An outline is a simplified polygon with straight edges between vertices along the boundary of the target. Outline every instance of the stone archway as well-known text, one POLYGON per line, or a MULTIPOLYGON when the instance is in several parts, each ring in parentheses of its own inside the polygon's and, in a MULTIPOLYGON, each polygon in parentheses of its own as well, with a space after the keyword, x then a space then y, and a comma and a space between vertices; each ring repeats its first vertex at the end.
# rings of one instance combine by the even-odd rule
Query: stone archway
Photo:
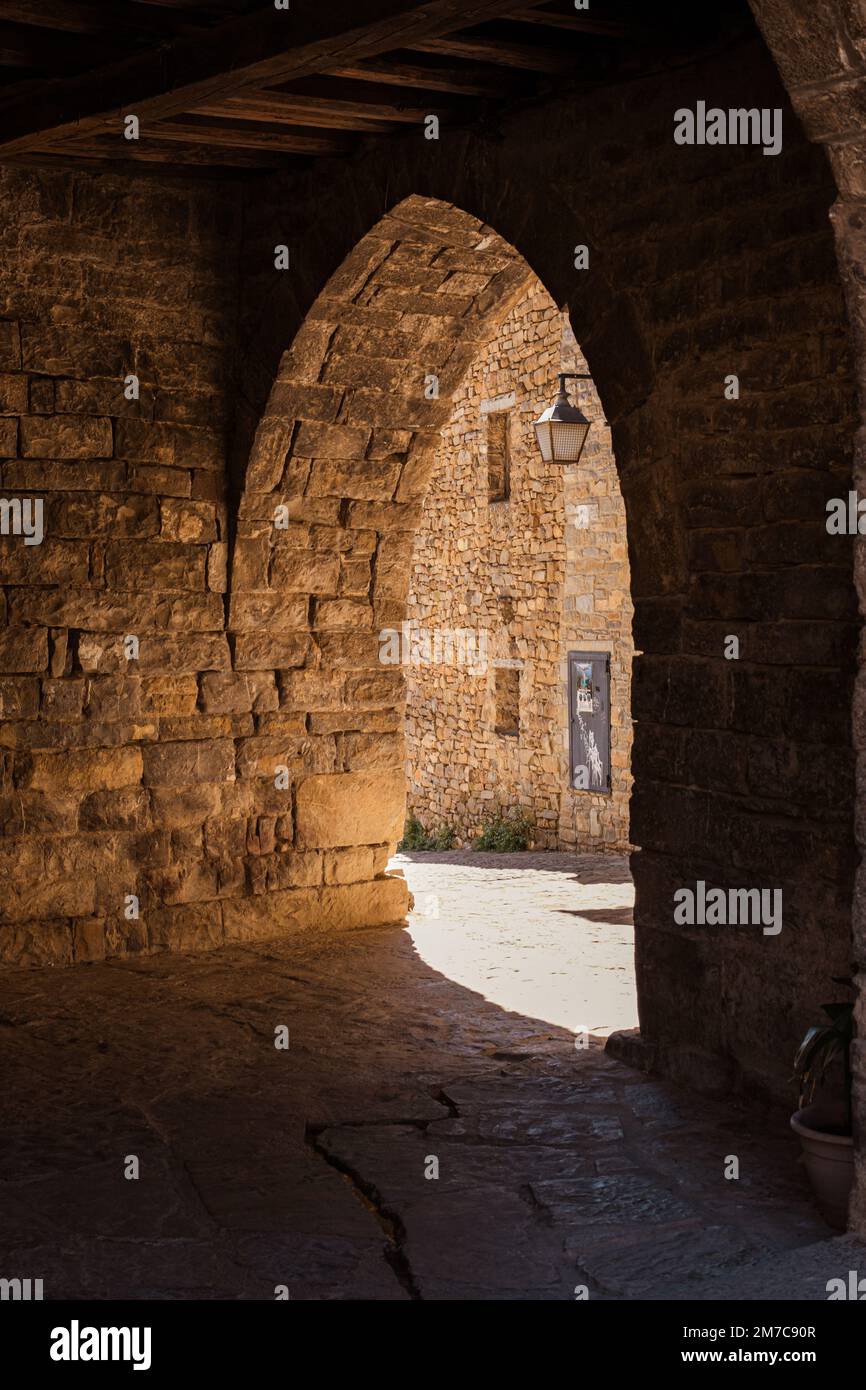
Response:
POLYGON ((254 441, 240 504, 233 560, 229 624, 236 671, 277 691, 279 705, 265 720, 263 733, 245 742, 242 768, 256 780, 261 822, 274 852, 262 856, 261 881, 268 894, 229 909, 240 933, 292 925, 350 926, 401 919, 409 903, 404 881, 383 871, 402 829, 405 801, 402 713, 403 672, 381 664, 378 633, 398 627, 405 614, 413 540, 442 425, 455 391, 477 352, 531 281, 532 271, 520 255, 480 221, 438 200, 409 196, 365 236, 319 295, 283 360, 254 441))
MULTIPOLYGON (((778 161, 733 148, 684 150, 673 143, 670 96, 636 88, 577 114, 570 102, 519 116, 506 140, 488 143, 481 158, 472 137, 454 136, 442 154, 404 141, 384 181, 372 156, 327 188, 311 184, 293 204, 294 243, 304 282, 281 288, 261 268, 284 223, 278 195, 250 213, 244 245, 250 272, 244 339, 254 360, 272 360, 280 326, 313 310, 297 341, 304 341, 320 313, 315 280, 334 253, 317 248, 316 229, 326 220, 343 243, 389 227, 380 200, 421 186, 430 199, 458 199, 518 248, 560 305, 566 305, 611 426, 627 517, 635 628, 632 842, 642 847, 633 864, 642 1061, 688 1084, 722 1093, 739 1089, 783 1102, 790 1096, 790 1056, 831 975, 845 973, 850 955, 853 796, 849 728, 855 616, 848 554, 826 546, 824 497, 848 484, 852 405, 844 312, 826 213, 834 194, 821 157, 802 140, 788 114, 789 139, 778 161), (673 919, 674 892, 702 880, 727 888, 782 888, 788 916, 782 940, 749 928, 731 933, 679 926, 673 919), (583 151, 579 190, 569 176, 538 188, 535 151, 545 144, 552 167, 567 171, 575 145, 583 151), (738 367, 745 386, 736 404, 724 397, 725 377, 738 367), (819 723, 806 677, 823 672, 819 723), (725 659, 725 638, 733 632, 743 643, 740 663, 725 659), (592 273, 575 269, 576 242, 588 244, 592 273), (642 148, 629 149, 628 132, 639 108, 642 148), (601 125, 619 133, 619 143, 593 144, 601 125), (830 387, 814 380, 823 360, 832 365, 830 387)), ((754 45, 734 72, 724 58, 687 74, 676 102, 701 98, 710 83, 723 105, 786 99, 764 49, 754 45)), ((350 249, 332 284, 367 292, 368 260, 350 249)), ((392 389, 379 395, 398 425, 424 406, 392 389)), ((412 294, 391 301, 411 315, 412 294)), ((315 352, 331 337, 326 317, 315 352)), ((432 369, 422 356, 414 381, 432 369)))

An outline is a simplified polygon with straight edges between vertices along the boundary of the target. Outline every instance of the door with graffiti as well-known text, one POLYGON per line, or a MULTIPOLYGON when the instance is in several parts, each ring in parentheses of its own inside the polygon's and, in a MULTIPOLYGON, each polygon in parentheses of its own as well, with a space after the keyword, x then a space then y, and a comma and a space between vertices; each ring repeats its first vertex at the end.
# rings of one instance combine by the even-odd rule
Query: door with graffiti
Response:
POLYGON ((568 655, 570 745, 570 773, 572 789, 607 794, 611 792, 610 761, 610 658, 606 652, 573 652, 568 655))

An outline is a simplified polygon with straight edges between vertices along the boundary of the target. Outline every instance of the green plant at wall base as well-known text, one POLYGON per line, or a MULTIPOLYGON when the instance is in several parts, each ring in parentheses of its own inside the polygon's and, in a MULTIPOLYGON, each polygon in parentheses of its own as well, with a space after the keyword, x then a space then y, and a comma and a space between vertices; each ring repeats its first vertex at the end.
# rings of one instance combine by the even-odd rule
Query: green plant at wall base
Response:
POLYGON ((454 827, 445 824, 435 831, 429 833, 420 821, 411 813, 405 824, 403 837, 398 846, 399 851, 417 852, 432 851, 446 851, 453 848, 455 837, 454 827))
POLYGON ((509 816, 499 811, 492 821, 484 823, 481 834, 474 842, 473 849, 480 851, 510 853, 524 851, 529 847, 532 825, 522 811, 509 816))
MULTIPOLYGON (((837 1057, 842 1059, 846 1114, 846 1133, 851 1133, 852 1125, 851 1100, 852 1083, 850 1049, 854 1034, 854 1002, 834 1002, 821 1005, 822 1009, 829 1019, 829 1024, 810 1026, 801 1042, 794 1060, 794 1075, 799 1084, 801 1104, 811 1102, 819 1085, 823 1083, 828 1069, 837 1057)), ((834 977, 832 982, 852 988, 854 979, 848 977, 834 977)))

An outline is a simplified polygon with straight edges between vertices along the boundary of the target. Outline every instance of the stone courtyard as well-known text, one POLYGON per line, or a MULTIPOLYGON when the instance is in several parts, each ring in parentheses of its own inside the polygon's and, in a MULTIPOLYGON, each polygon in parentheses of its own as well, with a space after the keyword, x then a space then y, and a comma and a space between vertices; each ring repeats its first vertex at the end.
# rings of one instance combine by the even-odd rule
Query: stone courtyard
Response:
POLYGON ((627 945, 631 890, 623 859, 455 854, 400 859, 419 906, 407 929, 376 928, 236 946, 205 956, 168 955, 101 963, 73 971, 3 972, 4 1085, 1 1102, 4 1263, 45 1282, 45 1297, 270 1299, 279 1285, 294 1299, 573 1299, 580 1288, 596 1299, 735 1297, 738 1278, 756 1278, 759 1299, 763 1269, 831 1235, 810 1204, 785 1120, 689 1096, 605 1056, 600 1035, 611 1024, 627 1024, 633 988, 627 945), (578 1051, 568 1019, 573 1011, 598 1027, 587 1048, 578 1051), (740 1180, 724 1180, 724 1159, 733 1152, 740 1157, 740 1180), (289 1049, 275 1048, 275 1029, 289 1027, 289 1049), (132 1155, 140 1161, 138 1181, 124 1179, 132 1155), (439 1160, 438 1179, 424 1177, 432 1157, 439 1160))

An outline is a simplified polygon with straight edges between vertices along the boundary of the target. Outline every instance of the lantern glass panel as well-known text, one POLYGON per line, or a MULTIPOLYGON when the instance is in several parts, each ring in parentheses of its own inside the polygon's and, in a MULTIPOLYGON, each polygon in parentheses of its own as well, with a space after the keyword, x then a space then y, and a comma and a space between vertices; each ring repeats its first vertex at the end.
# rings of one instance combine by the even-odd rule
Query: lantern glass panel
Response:
POLYGON ((589 423, 558 422, 554 420, 549 424, 552 432, 552 456, 554 462, 576 462, 579 458, 583 448, 589 428, 589 423))

